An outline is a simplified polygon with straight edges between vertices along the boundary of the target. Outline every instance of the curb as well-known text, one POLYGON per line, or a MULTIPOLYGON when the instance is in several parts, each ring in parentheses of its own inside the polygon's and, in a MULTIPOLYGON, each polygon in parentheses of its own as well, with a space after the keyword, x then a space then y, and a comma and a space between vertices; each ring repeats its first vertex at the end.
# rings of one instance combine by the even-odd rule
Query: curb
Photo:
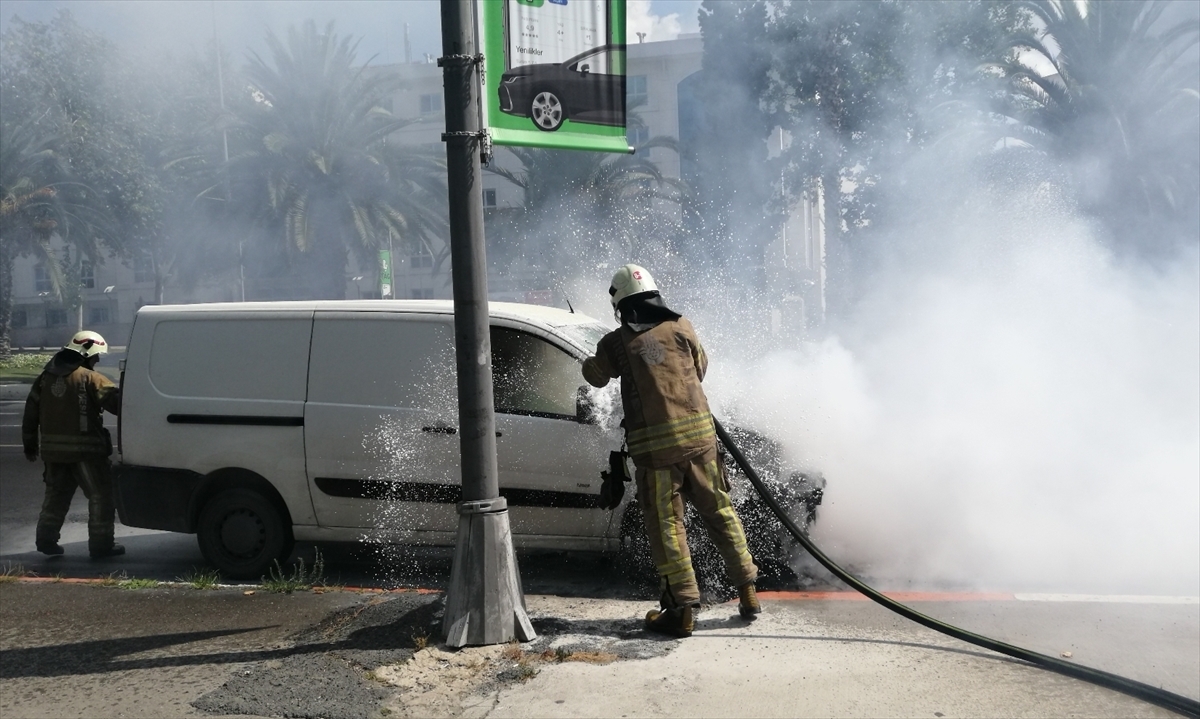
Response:
MULTIPOLYGON (((145 578, 131 577, 100 577, 92 578, 24 576, 9 578, 7 582, 27 584, 67 584, 101 586, 117 586, 120 582, 145 578)), ((423 595, 442 594, 443 590, 418 587, 414 588, 394 588, 390 589, 347 586, 321 586, 297 591, 292 593, 308 592, 318 594, 340 592, 363 594, 398 594, 413 593, 423 595)), ((239 589, 255 592, 270 593, 260 584, 232 584, 218 583, 212 589, 239 589)), ((159 581, 155 588, 192 588, 191 583, 180 581, 159 581)))

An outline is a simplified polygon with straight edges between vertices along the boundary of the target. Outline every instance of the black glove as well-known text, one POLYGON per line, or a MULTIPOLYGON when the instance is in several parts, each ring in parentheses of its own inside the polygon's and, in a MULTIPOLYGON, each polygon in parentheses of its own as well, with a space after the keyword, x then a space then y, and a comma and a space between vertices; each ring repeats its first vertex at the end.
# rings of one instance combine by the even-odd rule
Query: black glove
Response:
POLYGON ((625 483, 631 481, 625 461, 626 453, 618 451, 611 451, 609 458, 609 471, 600 473, 603 481, 597 505, 600 509, 613 510, 620 504, 625 492, 625 483))

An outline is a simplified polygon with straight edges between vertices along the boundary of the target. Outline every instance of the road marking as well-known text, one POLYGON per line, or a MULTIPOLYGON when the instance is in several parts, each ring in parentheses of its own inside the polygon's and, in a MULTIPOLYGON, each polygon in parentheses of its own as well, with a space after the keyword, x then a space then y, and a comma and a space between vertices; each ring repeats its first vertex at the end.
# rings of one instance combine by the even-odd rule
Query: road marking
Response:
MULTIPOLYGON (((1011 593, 957 592, 884 592, 885 596, 900 602, 943 601, 1011 601, 1015 596, 1011 593)), ((871 601, 865 595, 851 591, 829 591, 821 592, 789 591, 765 591, 757 593, 759 597, 767 599, 794 600, 871 601)))
POLYGON ((1200 597, 1194 596, 1125 595, 1060 594, 1048 594, 1018 593, 1013 596, 1018 601, 1118 603, 1129 604, 1159 604, 1192 605, 1200 604, 1200 597))
MULTIPOLYGON (((1120 595, 1020 593, 976 592, 884 592, 885 596, 899 602, 952 602, 977 601, 1072 602, 1112 603, 1119 604, 1150 604, 1195 605, 1200 604, 1199 596, 1120 595)), ((794 600, 870 601, 865 595, 850 591, 805 592, 801 591, 765 591, 757 593, 762 599, 794 600)))

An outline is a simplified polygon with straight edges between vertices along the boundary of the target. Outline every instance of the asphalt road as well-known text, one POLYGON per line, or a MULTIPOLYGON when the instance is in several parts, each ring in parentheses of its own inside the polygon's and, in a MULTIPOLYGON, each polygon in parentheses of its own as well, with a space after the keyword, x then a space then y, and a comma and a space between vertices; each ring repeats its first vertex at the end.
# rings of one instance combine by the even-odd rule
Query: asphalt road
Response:
MULTIPOLYGON (((50 558, 35 552, 35 528, 44 490, 41 461, 30 463, 24 458, 20 443, 20 423, 24 400, 0 400, 0 563, 21 565, 24 570, 43 576, 94 578, 116 573, 162 581, 172 581, 208 566, 200 552, 195 536, 126 527, 117 522, 116 539, 128 549, 123 557, 92 561, 87 554, 87 503, 81 492, 76 493, 59 541, 67 552, 61 557, 50 558)), ((293 559, 304 558, 309 565, 320 550, 330 582, 351 586, 390 588, 404 586, 442 588, 449 578, 451 548, 414 548, 335 544, 314 545, 298 543, 293 559)), ((612 568, 610 559, 591 553, 540 553, 522 554, 520 561, 526 591, 591 596, 636 596, 636 591, 612 568)), ((105 422, 116 437, 115 417, 105 413, 105 422)))
MULTIPOLYGON (((486 711, 496 716, 824 715, 829 716, 1165 716, 1164 712, 1136 701, 976 649, 906 622, 873 604, 839 595, 806 599, 785 593, 768 600, 766 618, 749 626, 732 619, 727 604, 705 610, 697 636, 666 655, 603 666, 555 665, 531 681, 491 686, 486 711)), ((10 584, 0 588, 0 643, 5 716, 92 716, 103 705, 122 709, 104 715, 195 715, 194 700, 218 713, 309 716, 265 691, 304 683, 316 671, 328 671, 350 684, 331 689, 359 702, 322 715, 368 716, 397 697, 355 685, 362 671, 345 672, 341 663, 314 665, 313 650, 272 655, 337 611, 369 600, 346 592, 270 599, 254 604, 239 588, 210 593, 175 588, 132 592, 94 587, 10 584), (22 669, 11 661, 13 649, 45 661, 45 669, 22 669), (99 665, 76 662, 61 670, 58 657, 93 652, 99 665), (111 660, 132 653, 134 662, 111 660)), ((931 594, 915 602, 919 611, 1013 644, 1120 674, 1195 698, 1200 695, 1200 606, 1195 599, 1062 596, 965 597, 946 602, 931 594)), ((117 536, 130 550, 125 557, 93 562, 86 553, 87 502, 77 495, 62 536, 66 557, 51 559, 33 552, 34 527, 42 495, 41 463, 27 463, 19 447, 20 400, 0 401, 0 564, 44 576, 97 578, 115 574, 171 581, 205 565, 193 536, 117 527, 117 536)), ((521 557, 522 578, 528 595, 542 595, 542 634, 568 633, 583 605, 604 621, 587 636, 640 637, 637 616, 652 605, 600 556, 550 553, 521 557)), ((349 586, 444 586, 449 569, 449 553, 441 550, 377 552, 363 547, 323 546, 329 579, 349 586)), ((296 551, 311 558, 311 544, 296 551)))

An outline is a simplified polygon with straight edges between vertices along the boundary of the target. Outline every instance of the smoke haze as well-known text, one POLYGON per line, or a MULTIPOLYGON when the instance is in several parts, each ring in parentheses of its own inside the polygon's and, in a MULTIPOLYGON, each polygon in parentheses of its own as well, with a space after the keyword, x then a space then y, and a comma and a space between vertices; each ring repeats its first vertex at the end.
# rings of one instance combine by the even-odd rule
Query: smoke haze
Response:
MULTIPOLYGON (((1046 184, 998 192, 950 157, 930 156, 906 169, 910 186, 920 187, 902 229, 888 238, 894 245, 851 318, 824 340, 746 360, 747 338, 709 348, 714 361, 709 390, 720 408, 781 441, 799 466, 824 472, 829 484, 814 537, 830 554, 895 587, 904 583, 993 589, 1200 594, 1200 287, 1195 249, 1161 269, 1119 263, 1097 240, 1097 232, 1046 184)), ((706 325, 723 322, 730 314, 700 311, 706 325)))

